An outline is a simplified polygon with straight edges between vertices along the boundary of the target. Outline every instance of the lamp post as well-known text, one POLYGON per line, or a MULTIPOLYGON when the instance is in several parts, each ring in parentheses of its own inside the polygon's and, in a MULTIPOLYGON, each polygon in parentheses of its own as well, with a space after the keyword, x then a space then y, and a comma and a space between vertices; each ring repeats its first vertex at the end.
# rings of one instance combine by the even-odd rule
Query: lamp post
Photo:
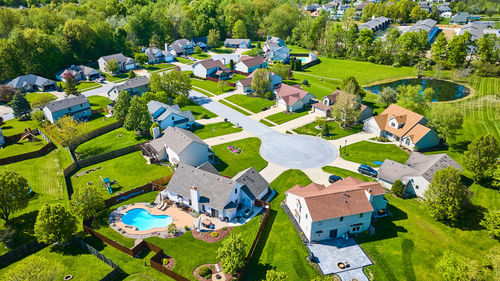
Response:
POLYGON ((344 153, 346 156, 347 154, 346 150, 347 146, 347 140, 345 140, 344 153))

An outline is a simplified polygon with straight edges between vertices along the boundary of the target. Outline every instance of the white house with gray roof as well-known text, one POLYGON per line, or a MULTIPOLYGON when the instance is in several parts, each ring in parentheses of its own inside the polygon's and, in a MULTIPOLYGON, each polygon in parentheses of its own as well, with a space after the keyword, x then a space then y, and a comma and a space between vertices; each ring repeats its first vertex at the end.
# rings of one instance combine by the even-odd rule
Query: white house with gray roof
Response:
POLYGON ((424 197, 425 192, 432 181, 435 173, 440 170, 448 167, 452 167, 463 170, 459 164, 446 154, 425 155, 414 151, 410 156, 405 164, 386 159, 378 170, 378 174, 379 180, 389 188, 397 180, 401 180, 405 186, 405 192, 409 195, 414 195, 420 197, 424 197))
POLYGON ((116 100, 118 96, 121 91, 125 91, 129 93, 131 95, 141 95, 148 91, 149 91, 149 78, 146 76, 141 76, 130 79, 123 83, 115 86, 110 89, 107 94, 108 94, 108 98, 112 100, 116 100))
POLYGON ((214 169, 206 167, 211 164, 204 164, 200 166, 194 166, 182 163, 178 165, 175 172, 165 190, 161 192, 162 201, 167 198, 176 202, 181 203, 192 208, 196 211, 226 221, 232 221, 243 213, 247 209, 253 210, 256 199, 262 200, 269 191, 269 183, 252 167, 240 172, 232 178, 228 178, 221 175, 214 169))
POLYGON ((158 123, 163 130, 169 127, 191 128, 195 121, 195 119, 191 111, 182 111, 178 105, 169 105, 156 101, 152 100, 147 104, 148 110, 152 117, 152 121, 158 123))
POLYGON ((140 65, 132 58, 124 56, 122 53, 117 53, 119 54, 115 54, 101 57, 98 60, 99 69, 104 72, 110 72, 106 70, 106 63, 112 60, 116 60, 119 66, 119 72, 125 72, 134 69, 140 65))
POLYGON ((47 120, 48 120, 52 123, 54 123, 60 118, 66 115, 74 118, 75 120, 82 119, 92 116, 92 111, 87 97, 81 95, 79 96, 71 96, 67 98, 59 100, 54 101, 46 105, 43 109, 44 114, 47 120))
POLYGON ((38 92, 51 91, 56 90, 56 81, 32 74, 27 74, 29 75, 24 75, 17 77, 6 84, 8 85, 19 90, 19 91, 23 92, 40 91, 38 92))
POLYGON ((248 49, 246 48, 251 48, 251 40, 249 39, 244 39, 230 38, 226 38, 224 42, 224 46, 228 48, 243 48, 248 49))
POLYGON ((169 127, 164 130, 162 136, 153 140, 142 146, 143 155, 151 162, 166 161, 176 164, 183 163, 194 166, 198 166, 208 161, 213 157, 213 153, 207 144, 197 136, 190 131, 175 127, 169 127))
POLYGON ((184 39, 180 39, 175 41, 169 46, 166 46, 168 51, 173 55, 177 57, 178 56, 183 56, 188 55, 193 53, 194 49, 194 44, 190 40, 184 39))

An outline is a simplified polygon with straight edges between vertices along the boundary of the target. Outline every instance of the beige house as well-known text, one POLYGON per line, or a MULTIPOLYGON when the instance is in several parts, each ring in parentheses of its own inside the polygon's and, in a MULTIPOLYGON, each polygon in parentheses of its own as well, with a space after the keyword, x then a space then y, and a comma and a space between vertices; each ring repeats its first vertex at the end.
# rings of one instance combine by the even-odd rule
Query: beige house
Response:
POLYGON ((278 107, 286 110, 292 112, 298 111, 305 108, 305 107, 309 106, 314 98, 314 96, 301 88, 300 85, 294 85, 292 86, 282 83, 280 87, 275 90, 276 98, 276 103, 278 107))

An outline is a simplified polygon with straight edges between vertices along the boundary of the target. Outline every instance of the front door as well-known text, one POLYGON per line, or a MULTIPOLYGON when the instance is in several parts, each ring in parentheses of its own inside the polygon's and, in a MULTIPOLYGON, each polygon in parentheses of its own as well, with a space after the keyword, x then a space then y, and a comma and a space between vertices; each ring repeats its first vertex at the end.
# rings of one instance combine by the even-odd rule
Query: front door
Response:
POLYGON ((330 230, 330 238, 337 238, 338 230, 339 229, 332 229, 334 230, 330 230))
POLYGON ((213 217, 218 217, 219 215, 219 214, 218 210, 212 208, 211 211, 212 218, 213 217))

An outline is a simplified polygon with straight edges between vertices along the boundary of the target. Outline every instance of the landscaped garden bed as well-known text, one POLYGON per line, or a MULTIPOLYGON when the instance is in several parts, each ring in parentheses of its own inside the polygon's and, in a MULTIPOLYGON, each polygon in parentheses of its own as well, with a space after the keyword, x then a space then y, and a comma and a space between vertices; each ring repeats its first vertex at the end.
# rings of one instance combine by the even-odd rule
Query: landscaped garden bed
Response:
POLYGON ((256 138, 249 138, 220 145, 213 146, 212 150, 216 156, 216 160, 219 161, 214 165, 222 175, 232 177, 239 172, 250 167, 254 167, 258 172, 267 166, 267 162, 261 157, 259 153, 244 153, 238 154, 234 153, 227 148, 230 146, 236 147, 242 151, 255 152, 259 151, 261 143, 260 139, 256 138))
POLYGON ((196 279, 201 281, 218 280, 233 280, 234 276, 230 274, 226 274, 222 272, 222 266, 220 262, 216 265, 217 264, 204 264, 199 266, 194 270, 193 274, 196 279), (219 271, 217 271, 217 268, 219 268, 219 271))
POLYGON ((214 243, 219 241, 221 240, 229 234, 233 228, 234 227, 223 227, 223 228, 208 232, 201 232, 197 230, 193 230, 192 233, 193 237, 200 240, 210 243, 214 243))

